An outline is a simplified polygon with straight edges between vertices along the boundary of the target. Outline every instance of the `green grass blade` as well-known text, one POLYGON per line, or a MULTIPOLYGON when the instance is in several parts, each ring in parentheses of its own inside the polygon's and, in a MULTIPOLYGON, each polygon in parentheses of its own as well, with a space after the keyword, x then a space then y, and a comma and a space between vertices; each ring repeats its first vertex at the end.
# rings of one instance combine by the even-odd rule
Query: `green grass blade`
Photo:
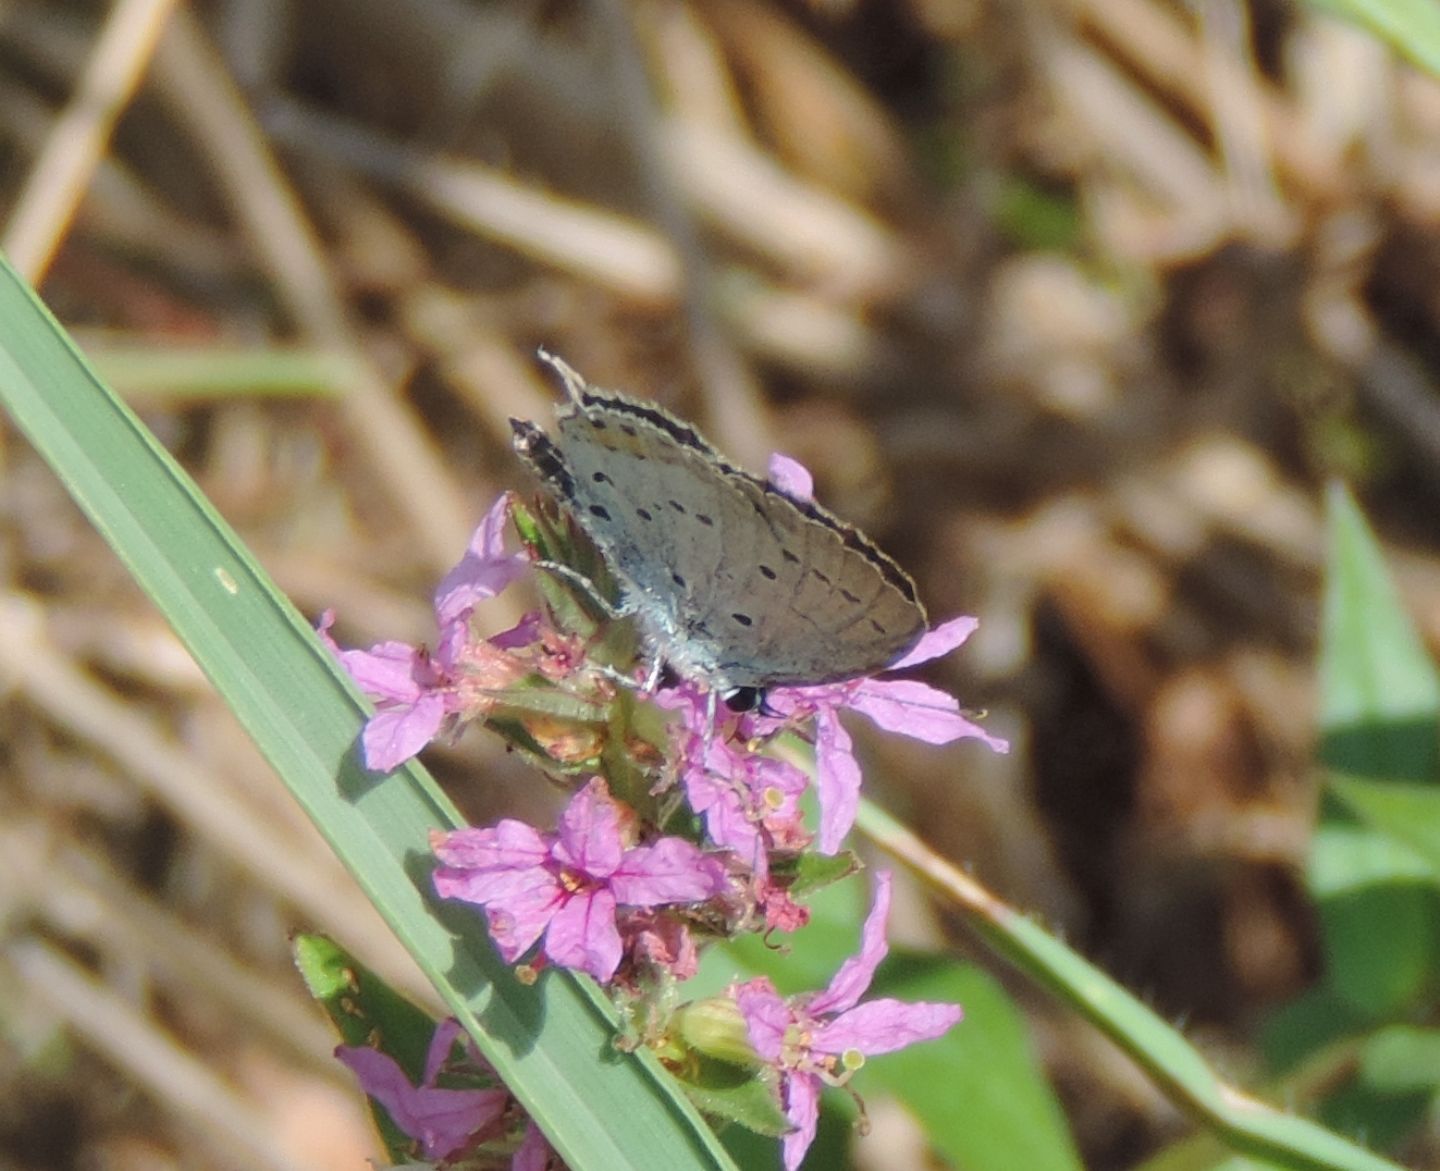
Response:
POLYGON ((275 588, 221 518, 131 412, 102 385, 60 327, 9 265, 0 261, 0 400, 175 629, 255 741, 516 1095, 524 1102, 571 1167, 679 1169, 732 1166, 710 1130, 655 1061, 647 1055, 623 1056, 612 1048, 612 1015, 594 986, 553 971, 532 988, 521 987, 495 956, 478 917, 433 905, 428 898, 428 829, 454 824, 453 811, 420 768, 407 769, 381 782, 361 769, 352 752, 364 709, 306 623, 275 588))

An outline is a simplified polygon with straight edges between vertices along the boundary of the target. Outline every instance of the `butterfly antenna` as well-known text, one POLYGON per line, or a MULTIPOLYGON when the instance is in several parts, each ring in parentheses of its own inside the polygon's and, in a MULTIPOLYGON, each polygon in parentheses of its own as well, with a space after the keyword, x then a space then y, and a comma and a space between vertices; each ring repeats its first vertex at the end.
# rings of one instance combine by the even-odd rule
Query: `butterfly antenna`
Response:
POLYGON ((553 368, 560 376, 570 399, 577 404, 581 402, 586 383, 582 376, 564 360, 540 346, 537 351, 538 357, 553 368))

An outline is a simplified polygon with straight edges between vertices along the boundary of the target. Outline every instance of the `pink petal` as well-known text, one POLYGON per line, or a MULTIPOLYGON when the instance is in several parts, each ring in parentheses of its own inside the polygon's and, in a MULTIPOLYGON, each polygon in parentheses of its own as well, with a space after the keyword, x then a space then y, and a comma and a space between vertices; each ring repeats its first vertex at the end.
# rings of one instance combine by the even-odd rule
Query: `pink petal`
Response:
POLYGON ((854 757, 852 740, 832 709, 825 708, 816 712, 816 784, 821 813, 821 820, 818 847, 821 853, 831 855, 837 853, 856 818, 862 777, 859 766, 854 757))
POLYGON ((1008 752, 1008 742, 992 736, 981 727, 961 715, 958 701, 953 697, 918 681, 868 679, 859 684, 845 703, 845 707, 866 715, 881 728, 932 744, 943 744, 967 737, 980 739, 995 751, 1008 752))
POLYGON ((566 893, 553 880, 548 882, 538 872, 530 884, 511 891, 503 897, 492 898, 484 904, 489 931, 497 950, 506 961, 512 963, 527 953, 567 904, 566 893))
POLYGON ((892 876, 887 870, 876 873, 872 905, 863 927, 860 952, 843 963, 826 989, 806 1005, 806 1012, 812 1016, 847 1009, 856 1004, 871 983, 875 970, 888 951, 885 934, 891 900, 892 876))
POLYGON ((796 500, 809 501, 813 498, 813 475, 801 464, 792 458, 777 452, 771 455, 768 467, 768 481, 777 489, 796 500))
POLYGON ((490 829, 466 829, 432 836, 432 848, 442 864, 431 877, 438 895, 484 906, 492 938, 506 962, 514 962, 535 943, 564 902, 565 892, 547 864, 549 858, 543 838, 530 826, 509 818, 490 829))
POLYGON ((456 619, 440 623, 433 658, 436 667, 448 678, 453 678, 457 673, 456 668, 462 661, 474 637, 470 623, 471 609, 464 609, 456 619))
POLYGON ((909 1003, 891 999, 878 999, 851 1009, 816 1031, 813 1036, 811 1048, 816 1052, 840 1054, 851 1048, 868 1055, 892 1052, 914 1043, 940 1037, 962 1018, 962 1011, 958 1005, 928 1002, 909 1003))
POLYGON ((385 641, 366 651, 353 650, 339 652, 342 665, 366 695, 374 701, 389 700, 400 702, 412 702, 426 691, 420 679, 429 672, 428 660, 422 651, 408 644, 396 641, 385 641))
POLYGON ((718 847, 732 851, 747 867, 758 873, 768 866, 766 840, 759 828, 750 818, 741 803, 739 795, 732 790, 721 794, 719 799, 704 811, 706 832, 710 840, 718 847))
POLYGON ((482 1090, 463 1090, 428 1087, 415 1088, 392 1058, 373 1049, 341 1046, 335 1055, 354 1072, 366 1093, 382 1105, 400 1130, 421 1143, 423 1154, 427 1159, 442 1160, 463 1148, 471 1137, 499 1119, 508 1105, 509 1095, 504 1089, 482 1090))
POLYGON ((332 606, 322 611, 315 623, 315 630, 321 642, 335 657, 340 658, 345 653, 332 636, 331 631, 336 619, 336 612, 332 606))
POLYGON ((521 1144, 511 1159, 510 1171, 547 1171, 552 1148, 543 1134, 532 1120, 527 1125, 521 1144))
POLYGON ((513 627, 490 637, 488 641, 494 646, 500 649, 515 649, 532 645, 538 640, 545 626, 545 621, 540 611, 530 611, 513 627))
POLYGON ((544 835, 527 823, 507 817, 492 827, 479 828, 469 827, 446 832, 432 832, 430 845, 438 861, 448 867, 476 870, 508 869, 527 869, 542 866, 549 858, 549 847, 544 835))
POLYGON ((899 670, 932 660, 949 653, 965 642, 978 626, 978 618, 961 616, 945 622, 927 632, 905 656, 890 666, 887 670, 899 670))
POLYGON ((782 1139, 783 1163, 786 1171, 796 1171, 814 1140, 817 1128, 821 1083, 814 1074, 794 1072, 784 1077, 785 1115, 796 1129, 782 1139))
POLYGON ((774 1064, 780 1060, 786 1031, 794 1020, 794 1015, 787 1002, 780 997, 768 977, 759 977, 731 988, 731 993, 745 1021, 749 1041, 761 1058, 774 1064))
POLYGON ((513 962, 530 949, 565 903, 566 893, 554 876, 544 869, 485 871, 440 868, 436 870, 431 881, 439 897, 470 902, 484 907, 491 936, 499 952, 507 962, 513 962))
POLYGON ((691 843, 676 837, 660 838, 650 846, 634 848, 625 852, 623 859, 610 878, 609 885, 619 904, 645 907, 671 903, 701 902, 724 890, 725 885, 723 865, 691 843))
POLYGON ((446 713, 446 702, 443 695, 433 692, 425 695, 410 705, 378 712, 368 720, 362 732, 361 741, 366 767, 374 772, 389 772, 414 756, 438 734, 446 713))
POLYGON ((621 808, 611 796, 604 781, 597 777, 576 793, 562 813, 557 826, 557 840, 553 853, 557 861, 575 868, 594 878, 605 878, 615 870, 624 855, 624 848, 620 833, 621 808))
POLYGON ((502 495, 491 508, 473 535, 465 556, 444 578, 437 589, 434 600, 437 619, 442 628, 457 621, 478 602, 495 596, 530 566, 528 560, 521 554, 506 554, 504 550, 505 529, 510 517, 511 498, 508 493, 502 495))
POLYGON ((395 1115, 390 1103, 400 1104, 408 1094, 414 1094, 413 1083, 392 1056, 366 1046, 338 1046, 333 1055, 350 1069, 357 1079, 362 1090, 369 1096, 377 1100, 395 1115))
POLYGON ((613 976, 622 956, 622 944, 615 920, 615 898, 608 889, 599 888, 572 895, 555 914, 546 932, 544 951, 551 960, 562 966, 587 972, 603 985, 613 976))
POLYGON ((447 1061, 457 1039, 464 1032, 456 1017, 447 1017, 440 1021, 435 1030, 428 1048, 423 1080, 423 1084, 431 1085, 447 1061))
POLYGON ((442 898, 453 899, 502 910, 512 905, 523 909, 529 914, 538 914, 543 907, 564 897, 564 891, 557 877, 545 867, 521 868, 468 869, 441 867, 435 870, 432 881, 436 891, 442 898))

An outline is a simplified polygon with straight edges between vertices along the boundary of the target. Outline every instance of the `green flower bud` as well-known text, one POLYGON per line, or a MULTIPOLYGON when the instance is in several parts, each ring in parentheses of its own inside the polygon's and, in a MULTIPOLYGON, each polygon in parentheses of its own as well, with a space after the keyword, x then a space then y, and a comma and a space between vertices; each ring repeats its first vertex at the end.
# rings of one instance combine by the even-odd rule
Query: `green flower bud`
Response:
POLYGON ((714 998, 686 1004, 672 1016, 672 1034, 693 1050, 707 1057, 741 1067, 758 1067, 765 1064, 750 1044, 744 1019, 734 1001, 727 998, 714 998))

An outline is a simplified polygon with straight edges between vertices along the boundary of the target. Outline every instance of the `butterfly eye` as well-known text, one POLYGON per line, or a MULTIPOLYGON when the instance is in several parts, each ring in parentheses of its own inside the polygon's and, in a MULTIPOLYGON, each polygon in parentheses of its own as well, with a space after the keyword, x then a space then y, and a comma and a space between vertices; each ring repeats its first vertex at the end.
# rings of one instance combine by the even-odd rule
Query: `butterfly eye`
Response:
POLYGON ((745 713, 754 712, 763 708, 765 700, 765 692, 763 688, 751 686, 736 687, 725 693, 722 698, 724 703, 729 710, 736 713, 745 713))

